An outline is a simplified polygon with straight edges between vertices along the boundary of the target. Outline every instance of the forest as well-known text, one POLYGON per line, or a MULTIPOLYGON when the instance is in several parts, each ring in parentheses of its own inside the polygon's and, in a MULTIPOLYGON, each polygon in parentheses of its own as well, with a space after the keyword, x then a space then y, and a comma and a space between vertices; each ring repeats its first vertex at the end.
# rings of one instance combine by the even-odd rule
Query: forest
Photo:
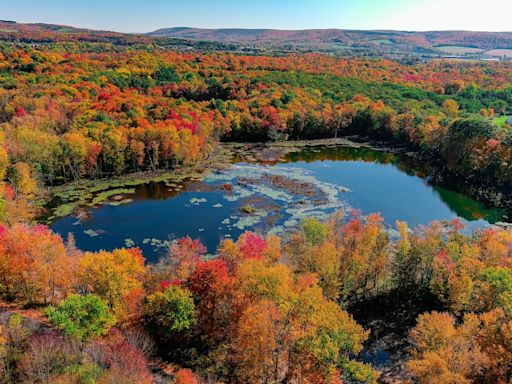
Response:
POLYGON ((217 52, 182 52, 132 44, 121 45, 86 34, 90 38, 34 44, 6 41, 0 43, 0 289, 4 313, 0 319, 0 377, 4 383, 302 383, 306 384, 377 383, 379 371, 358 357, 373 330, 357 323, 351 309, 381 295, 406 299, 413 292, 430 304, 428 310, 418 316, 409 334, 411 349, 402 371, 411 383, 509 383, 512 379, 512 233, 506 229, 488 228, 466 233, 458 221, 413 228, 399 221, 393 237, 378 214, 363 216, 355 210, 347 220, 336 214, 326 221, 306 219, 288 237, 247 231, 237 239, 224 239, 212 256, 199 241, 189 236, 174 241, 160 261, 150 265, 137 247, 87 253, 77 248, 72 235, 64 239, 39 222, 43 201, 53 187, 88 180, 100 180, 141 172, 155 173, 193 165, 215 152, 219 142, 255 142, 360 137, 404 149, 440 167, 443 171, 466 184, 495 191, 496 203, 506 205, 512 197, 512 131, 508 123, 497 124, 494 119, 512 114, 512 68, 508 63, 436 60, 408 65, 384 59, 345 59, 324 55, 248 56, 217 52))
POLYGON ((507 63, 430 62, 412 67, 385 60, 337 59, 319 55, 280 57, 238 56, 219 53, 205 54, 135 51, 95 53, 82 51, 82 46, 21 47, 4 44, 0 51, 0 104, 3 144, 2 169, 10 169, 13 187, 17 187, 15 169, 26 164, 33 178, 46 186, 86 178, 99 178, 139 171, 169 168, 178 163, 188 163, 207 153, 216 140, 255 141, 322 138, 356 134, 408 146, 419 152, 439 158, 448 171, 488 187, 503 188, 510 182, 511 140, 509 127, 493 124, 493 117, 508 114, 512 96, 512 87, 508 87, 512 73, 507 63))

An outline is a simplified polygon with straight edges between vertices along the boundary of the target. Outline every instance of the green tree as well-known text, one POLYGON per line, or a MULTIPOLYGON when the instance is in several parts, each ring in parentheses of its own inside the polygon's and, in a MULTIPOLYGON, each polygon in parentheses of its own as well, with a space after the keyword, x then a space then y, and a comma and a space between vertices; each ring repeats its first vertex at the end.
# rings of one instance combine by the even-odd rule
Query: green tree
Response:
POLYGON ((60 329, 67 335, 82 341, 86 340, 93 336, 100 336, 105 334, 115 323, 115 318, 110 312, 106 303, 97 296, 92 294, 83 295, 72 294, 57 307, 50 307, 45 311, 52 325, 60 329))
POLYGON ((302 228, 307 241, 309 243, 312 245, 316 245, 324 241, 327 235, 327 229, 326 225, 325 225, 314 218, 308 218, 303 221, 302 228))
POLYGON ((503 100, 499 99, 494 101, 490 104, 490 106, 493 110, 494 109, 495 112, 499 114, 505 114, 508 110, 508 104, 503 100))
POLYGON ((178 332, 189 329, 196 322, 195 307, 191 292, 189 290, 175 286, 170 286, 163 292, 155 292, 147 297, 145 305, 145 317, 147 322, 157 332, 167 336, 174 332, 178 332))
POLYGON ((159 85, 167 83, 174 83, 179 81, 179 77, 176 73, 175 68, 171 66, 164 66, 156 70, 153 76, 159 85))
POLYGON ((501 306, 507 313, 512 314, 512 273, 509 269, 501 267, 492 267, 484 270, 480 276, 481 284, 480 288, 481 294, 481 299, 485 304, 487 308, 484 309, 490 310, 501 306))

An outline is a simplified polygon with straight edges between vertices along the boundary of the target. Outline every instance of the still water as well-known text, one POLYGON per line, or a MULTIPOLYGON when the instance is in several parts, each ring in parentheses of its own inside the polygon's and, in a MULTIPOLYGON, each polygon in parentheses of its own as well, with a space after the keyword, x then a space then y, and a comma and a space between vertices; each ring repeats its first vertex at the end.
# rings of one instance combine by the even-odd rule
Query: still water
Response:
POLYGON ((397 220, 407 221, 410 226, 427 225, 430 221, 460 219, 470 229, 502 220, 503 212, 487 208, 482 204, 455 191, 431 185, 428 180, 428 172, 417 162, 393 154, 365 148, 331 147, 310 149, 287 155, 285 161, 276 164, 236 163, 224 170, 211 173, 200 181, 185 181, 176 187, 162 182, 138 185, 133 193, 123 197, 129 203, 118 205, 113 202, 86 209, 87 215, 81 219, 71 216, 58 219, 50 227, 65 237, 70 232, 74 234, 77 246, 84 250, 112 249, 127 246, 140 246, 149 262, 155 261, 173 239, 188 235, 200 239, 212 253, 222 238, 237 238, 243 231, 250 230, 283 234, 295 228, 306 217, 324 218, 336 211, 360 210, 363 215, 378 212, 391 227, 397 220))

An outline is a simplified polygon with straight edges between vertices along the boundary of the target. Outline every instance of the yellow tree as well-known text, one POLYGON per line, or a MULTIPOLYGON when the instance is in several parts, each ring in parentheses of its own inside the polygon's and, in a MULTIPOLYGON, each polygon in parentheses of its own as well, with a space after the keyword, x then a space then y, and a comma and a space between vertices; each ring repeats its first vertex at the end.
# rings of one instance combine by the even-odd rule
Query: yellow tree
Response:
POLYGON ((12 168, 12 172, 11 181, 12 181, 17 193, 27 195, 33 194, 37 192, 38 188, 36 180, 32 177, 32 173, 30 167, 27 163, 21 162, 17 162, 12 168))
POLYGON ((486 374, 487 382, 505 383, 512 375, 512 366, 510 363, 512 360, 512 319, 501 309, 497 309, 490 312, 484 313, 479 316, 482 324, 478 337, 478 341, 482 349, 490 359, 490 368, 486 374))
POLYGON ((452 99, 448 99, 444 101, 442 105, 443 111, 447 116, 454 118, 458 117, 459 111, 459 106, 457 102, 452 99))
POLYGON ((0 132, 0 182, 2 182, 6 175, 9 163, 9 159, 7 151, 4 145, 4 136, 2 132, 0 132))
POLYGON ((488 356, 482 352, 477 336, 479 332, 480 321, 476 315, 470 314, 464 316, 462 325, 456 326, 454 317, 447 313, 433 312, 419 315, 417 325, 411 332, 411 339, 414 347, 412 358, 406 366, 418 383, 423 384, 431 383, 444 384, 468 384, 480 376, 489 364, 488 356))
POLYGON ((94 293, 104 299, 113 310, 117 318, 121 320, 126 319, 130 301, 135 300, 140 300, 143 293, 142 288, 142 279, 145 273, 144 260, 139 250, 135 249, 118 249, 111 252, 101 251, 97 253, 92 253, 88 252, 79 260, 78 267, 77 276, 79 287, 82 291, 94 293))
POLYGON ((236 360, 237 372, 240 382, 246 382, 261 383, 272 382, 277 371, 277 375, 281 378, 280 372, 284 369, 280 365, 284 359, 282 346, 278 346, 279 337, 279 333, 283 331, 282 326, 283 325, 281 313, 275 303, 269 300, 263 300, 247 308, 240 319, 234 346, 236 360))
POLYGON ((360 382, 375 383, 376 373, 364 365, 359 365, 349 357, 358 353, 368 335, 354 320, 333 301, 326 298, 314 275, 293 275, 287 266, 280 264, 270 265, 263 259, 248 259, 238 267, 236 278, 239 282, 240 296, 245 296, 248 305, 240 317, 233 346, 235 353, 235 365, 241 382, 280 382, 284 380, 293 381, 305 375, 321 372, 325 373, 350 366, 345 373, 352 378, 356 375, 360 382))

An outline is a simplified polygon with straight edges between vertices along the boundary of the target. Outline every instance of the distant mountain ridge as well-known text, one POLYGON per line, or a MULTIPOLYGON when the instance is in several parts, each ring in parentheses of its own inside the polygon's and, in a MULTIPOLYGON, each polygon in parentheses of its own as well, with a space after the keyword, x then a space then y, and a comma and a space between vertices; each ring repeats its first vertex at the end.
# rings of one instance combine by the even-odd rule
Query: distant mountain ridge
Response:
POLYGON ((423 32, 383 30, 359 30, 325 29, 289 30, 267 29, 243 29, 235 28, 213 29, 206 29, 186 27, 177 27, 159 29, 148 34, 152 36, 167 37, 200 40, 207 40, 227 42, 269 43, 273 42, 284 43, 330 43, 345 44, 349 46, 356 45, 388 45, 392 44, 407 45, 413 45, 423 48, 434 48, 440 46, 448 46, 452 45, 463 46, 486 50, 493 49, 512 49, 512 32, 483 32, 461 31, 431 31, 423 32))
POLYGON ((412 57, 421 58, 457 58, 495 60, 499 59, 512 60, 512 32, 431 31, 425 32, 381 30, 308 29, 304 30, 248 29, 239 28, 207 29, 184 27, 164 28, 153 32, 135 34, 95 30, 62 25, 39 23, 26 24, 8 20, 0 20, 0 41, 40 44, 55 42, 89 42, 108 43, 119 45, 155 44, 159 46, 182 49, 213 50, 225 50, 241 52, 265 53, 274 52, 319 52, 377 57, 387 57, 395 59, 412 57))

